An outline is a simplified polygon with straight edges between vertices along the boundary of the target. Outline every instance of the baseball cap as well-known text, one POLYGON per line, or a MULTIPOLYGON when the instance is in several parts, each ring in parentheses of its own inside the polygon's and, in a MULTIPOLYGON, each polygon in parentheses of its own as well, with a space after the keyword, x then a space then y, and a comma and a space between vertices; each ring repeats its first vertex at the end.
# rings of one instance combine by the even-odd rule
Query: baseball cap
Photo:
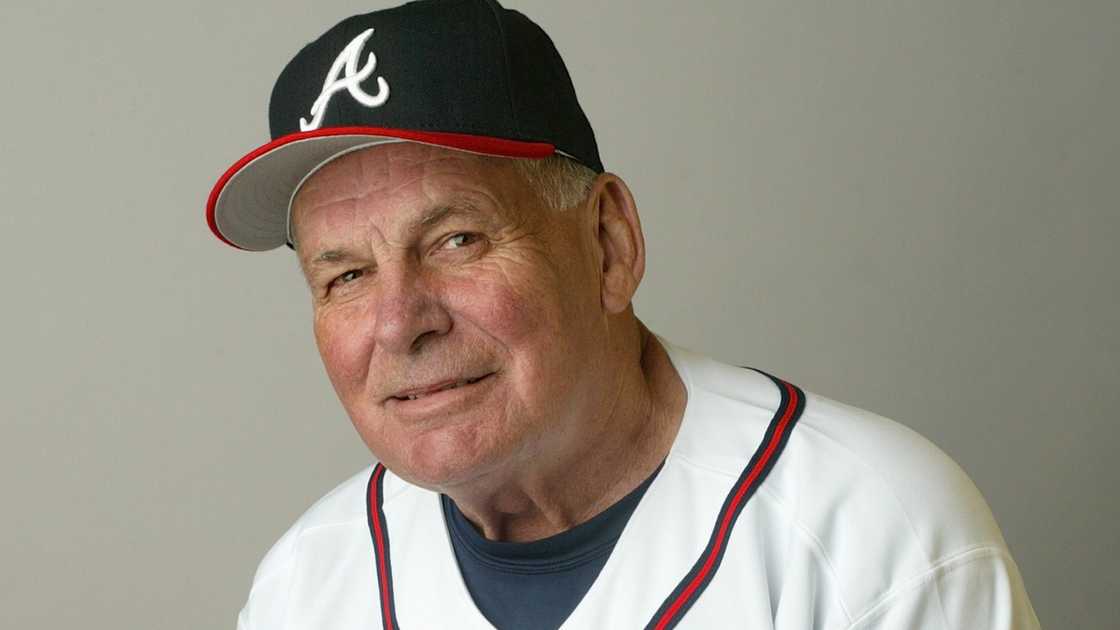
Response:
POLYGON ((206 212, 210 228, 220 240, 239 249, 261 251, 292 244, 289 232, 290 204, 302 183, 321 166, 345 153, 388 142, 416 142, 493 156, 537 158, 558 154, 570 157, 597 172, 603 171, 593 131, 577 100, 569 74, 551 39, 540 27, 519 12, 503 8, 495 0, 419 0, 401 6, 346 18, 299 51, 282 71, 273 88, 269 106, 270 141, 240 158, 218 179, 208 198, 206 212))

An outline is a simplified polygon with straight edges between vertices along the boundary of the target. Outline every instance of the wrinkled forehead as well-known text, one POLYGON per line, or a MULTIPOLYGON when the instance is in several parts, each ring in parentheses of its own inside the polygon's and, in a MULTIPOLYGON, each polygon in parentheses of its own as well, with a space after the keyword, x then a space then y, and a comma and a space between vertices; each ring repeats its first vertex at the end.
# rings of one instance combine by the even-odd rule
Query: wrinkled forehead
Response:
POLYGON ((506 213, 519 207, 518 199, 529 192, 527 182, 518 173, 513 158, 501 158, 408 142, 374 146, 345 154, 322 166, 305 181, 293 199, 291 222, 292 236, 298 250, 300 236, 308 237, 325 229, 347 229, 339 216, 352 218, 362 214, 385 225, 412 220, 423 213, 435 210, 441 205, 454 201, 483 210, 506 213))
POLYGON ((445 180, 452 184, 456 178, 477 180, 491 187, 506 185, 515 173, 514 158, 501 158, 409 142, 400 142, 369 147, 344 154, 319 167, 302 185, 293 200, 293 213, 296 206, 314 206, 342 199, 374 195, 392 195, 400 189, 414 184, 419 180, 427 179, 437 184, 445 180))

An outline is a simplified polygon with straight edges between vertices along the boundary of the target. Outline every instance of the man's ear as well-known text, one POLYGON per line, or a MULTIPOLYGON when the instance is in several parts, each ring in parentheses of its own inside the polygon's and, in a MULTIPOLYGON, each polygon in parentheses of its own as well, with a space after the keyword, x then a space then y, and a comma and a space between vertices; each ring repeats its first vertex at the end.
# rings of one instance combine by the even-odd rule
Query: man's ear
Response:
POLYGON ((598 218, 598 242, 602 258, 601 279, 601 298, 604 309, 611 313, 620 313, 628 307, 644 274, 645 264, 645 244, 635 201, 625 182, 613 173, 603 173, 596 180, 589 197, 598 218))

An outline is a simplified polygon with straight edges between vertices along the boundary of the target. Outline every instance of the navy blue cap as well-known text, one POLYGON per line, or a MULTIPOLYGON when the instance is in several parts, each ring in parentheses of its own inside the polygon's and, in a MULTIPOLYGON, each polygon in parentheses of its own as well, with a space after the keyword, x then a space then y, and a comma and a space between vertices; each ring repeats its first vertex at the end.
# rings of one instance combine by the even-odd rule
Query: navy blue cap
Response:
POLYGON ((495 0, 420 0, 402 6, 347 18, 299 51, 281 73, 273 89, 269 107, 271 141, 238 160, 216 183, 207 202, 207 217, 211 230, 224 242, 245 250, 268 250, 291 242, 288 233, 289 204, 302 182, 325 163, 350 151, 387 142, 413 141, 488 155, 529 158, 563 154, 598 172, 603 171, 593 131, 577 100, 567 69, 547 33, 521 13, 501 7, 495 0))

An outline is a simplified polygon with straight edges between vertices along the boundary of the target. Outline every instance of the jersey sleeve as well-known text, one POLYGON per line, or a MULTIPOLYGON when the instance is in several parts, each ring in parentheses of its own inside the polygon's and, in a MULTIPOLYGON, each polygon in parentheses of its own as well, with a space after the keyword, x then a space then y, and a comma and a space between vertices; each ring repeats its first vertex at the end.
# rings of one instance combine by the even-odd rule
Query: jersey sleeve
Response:
POLYGON ((1022 578, 987 501, 963 468, 932 442, 898 422, 811 394, 804 415, 790 440, 788 470, 778 474, 772 488, 794 498, 785 502, 798 506, 797 520, 819 545, 848 620, 844 630, 1037 630, 1040 626, 1029 600, 1022 578))
MULTIPOLYGON (((306 573, 325 563, 329 566, 338 565, 338 559, 351 557, 349 544, 368 545, 364 499, 366 484, 373 469, 369 466, 343 482, 308 508, 273 545, 259 564, 246 602, 238 617, 237 630, 277 630, 293 625, 300 627, 321 627, 301 625, 297 620, 302 607, 297 603, 300 592, 299 585, 307 582, 306 573)), ((364 568, 365 555, 355 562, 364 568)))
POLYGON ((294 528, 278 540, 265 556, 258 567, 247 600, 238 617, 236 630, 264 630, 284 627, 285 604, 292 577, 293 549, 297 536, 294 528))
POLYGON ((977 547, 944 560, 925 573, 895 588, 861 614, 857 614, 847 630, 907 630, 918 628, 925 630, 1040 630, 1040 624, 1030 602, 1017 566, 1004 549, 997 547, 977 547))

